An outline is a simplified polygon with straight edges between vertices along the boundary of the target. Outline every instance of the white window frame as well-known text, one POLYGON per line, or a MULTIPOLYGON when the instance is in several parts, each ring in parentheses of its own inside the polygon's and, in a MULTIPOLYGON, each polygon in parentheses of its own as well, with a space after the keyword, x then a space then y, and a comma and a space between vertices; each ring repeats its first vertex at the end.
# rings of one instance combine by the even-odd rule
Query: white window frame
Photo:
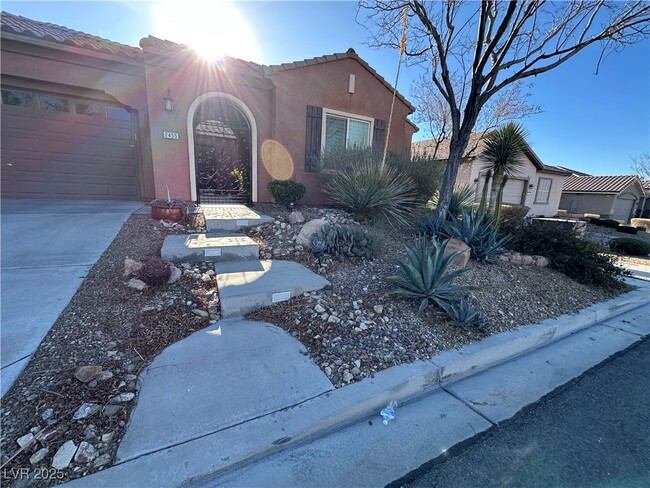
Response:
MULTIPOLYGON (((335 110, 331 109, 323 108, 321 136, 321 152, 325 151, 326 138, 327 118, 328 114, 337 117, 366 122, 369 122, 368 147, 372 147, 373 142, 374 124, 374 118, 359 115, 335 110)), ((346 132, 346 149, 347 147, 348 134, 346 132)))
POLYGON ((538 180, 537 187, 535 195, 534 204, 548 204, 550 201, 551 191, 553 183, 553 178, 539 177, 538 180), (539 200, 539 196, 540 184, 541 180, 545 180, 549 181, 549 186, 548 193, 546 201, 541 201, 539 200))

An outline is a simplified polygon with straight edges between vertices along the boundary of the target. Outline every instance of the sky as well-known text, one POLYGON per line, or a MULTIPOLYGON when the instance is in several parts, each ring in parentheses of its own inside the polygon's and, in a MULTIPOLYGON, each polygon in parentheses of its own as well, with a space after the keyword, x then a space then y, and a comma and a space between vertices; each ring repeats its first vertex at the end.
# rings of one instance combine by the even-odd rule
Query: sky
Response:
MULTIPOLYGON (((369 46, 369 33, 363 12, 359 13, 355 2, 264 1, 227 3, 219 0, 184 0, 180 1, 76 1, 2 1, 2 10, 41 21, 50 22, 137 47, 140 39, 150 35, 193 46, 224 46, 222 53, 264 64, 276 64, 345 51, 351 47, 393 85, 398 63, 398 52, 386 48, 376 49, 369 46)), ((558 68, 535 78, 530 102, 541 106, 542 113, 528 117, 522 121, 529 133, 531 146, 545 164, 565 166, 594 175, 632 174, 632 158, 650 151, 650 40, 608 55, 596 76, 595 71, 600 52, 598 48, 588 48, 558 68)), ((402 65, 398 90, 409 98, 413 81, 423 72, 420 67, 402 65)), ((413 140, 418 140, 429 136, 421 131, 413 140)))

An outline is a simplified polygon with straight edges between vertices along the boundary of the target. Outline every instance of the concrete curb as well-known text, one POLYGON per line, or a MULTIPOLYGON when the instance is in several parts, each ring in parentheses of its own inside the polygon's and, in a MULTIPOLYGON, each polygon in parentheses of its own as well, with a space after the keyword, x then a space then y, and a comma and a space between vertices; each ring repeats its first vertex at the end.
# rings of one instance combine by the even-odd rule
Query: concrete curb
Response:
POLYGON ((146 455, 85 478, 68 483, 73 486, 111 487, 117 483, 123 486, 178 486, 188 481, 219 473, 224 474, 291 446, 326 435, 333 431, 378 414, 379 410, 392 400, 401 404, 430 393, 436 389, 535 350, 574 333, 631 310, 650 303, 650 295, 647 290, 641 289, 627 293, 607 302, 596 304, 574 315, 568 315, 491 336, 479 342, 470 344, 458 350, 444 352, 428 360, 399 365, 377 373, 374 377, 318 396, 300 404, 182 444, 146 455), (214 455, 222 448, 227 449, 228 457, 214 455), (161 465, 169 468, 162 474, 161 465), (152 471, 161 475, 152 478, 152 471))

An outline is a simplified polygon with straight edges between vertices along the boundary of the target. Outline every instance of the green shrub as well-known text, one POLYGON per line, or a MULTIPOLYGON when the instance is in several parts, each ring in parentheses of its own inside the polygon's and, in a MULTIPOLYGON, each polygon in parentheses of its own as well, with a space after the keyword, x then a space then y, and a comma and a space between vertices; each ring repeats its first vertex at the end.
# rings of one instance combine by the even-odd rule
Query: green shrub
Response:
POLYGON ((464 241, 471 249, 472 257, 480 261, 491 262, 499 255, 505 252, 505 244, 510 240, 510 236, 499 238, 499 229, 494 227, 494 222, 486 216, 482 215, 476 210, 463 210, 461 218, 459 219, 451 215, 449 220, 440 224, 443 236, 455 238, 464 241))
POLYGON ((608 228, 612 228, 615 229, 620 225, 618 221, 611 219, 601 219, 601 225, 608 228))
POLYGON ((452 280, 469 269, 461 268, 450 272, 449 267, 456 259, 458 252, 445 257, 446 244, 441 245, 434 237, 430 248, 426 237, 422 236, 417 239, 414 247, 405 245, 407 258, 396 261, 402 274, 385 278, 397 286, 393 292, 403 296, 420 299, 419 311, 427 308, 430 301, 440 304, 458 299, 463 292, 474 288, 467 286, 460 286, 451 284, 452 280))
POLYGON ((421 203, 415 190, 413 181, 407 176, 399 173, 392 167, 388 165, 382 166, 378 158, 374 158, 370 151, 352 150, 347 152, 349 159, 343 161, 339 153, 335 153, 337 157, 324 156, 320 167, 323 190, 329 194, 334 201, 361 220, 382 218, 392 225, 399 224, 407 224, 414 216, 414 211, 421 203))
POLYGON ((448 315, 451 319, 449 323, 451 325, 467 329, 473 327, 481 329, 487 328, 489 324, 483 313, 471 305, 463 298, 461 298, 460 302, 440 302, 439 305, 448 315))
POLYGON ((319 233, 315 235, 312 241, 312 250, 315 245, 319 248, 321 240, 324 246, 324 251, 342 261, 347 257, 362 257, 370 259, 379 253, 381 244, 378 234, 362 226, 336 225, 325 224, 319 233))
POLYGON ((617 238, 609 241, 609 246, 612 251, 627 255, 636 256, 647 256, 650 252, 650 244, 640 240, 631 238, 617 238))
POLYGON ((275 200, 278 204, 287 205, 298 202, 304 195, 306 191, 306 186, 300 183, 289 180, 274 180, 267 183, 267 188, 275 200))
POLYGON ((415 155, 411 157, 406 149, 393 152, 389 152, 387 159, 388 165, 393 168, 400 174, 406 175, 413 181, 415 190, 422 203, 429 202, 440 188, 442 179, 446 163, 423 155, 415 155))
POLYGON ((624 225, 620 225, 615 229, 619 232, 636 235, 638 233, 639 229, 636 228, 636 227, 624 225))
POLYGON ((603 226, 604 224, 605 219, 601 219, 600 217, 589 217, 589 222, 595 225, 599 226, 603 226))
POLYGON ((633 227, 642 228, 639 230, 645 230, 646 232, 650 231, 650 219, 646 218, 632 218, 631 221, 630 225, 635 226, 633 227))
POLYGON ((615 265, 613 256, 602 254, 602 247, 592 242, 575 236, 572 228, 557 226, 544 226, 534 222, 528 225, 522 225, 513 232, 512 238, 507 247, 512 250, 523 254, 544 256, 548 258, 550 268, 561 272, 578 282, 594 286, 620 289, 622 285, 620 278, 623 274, 623 270, 615 265))

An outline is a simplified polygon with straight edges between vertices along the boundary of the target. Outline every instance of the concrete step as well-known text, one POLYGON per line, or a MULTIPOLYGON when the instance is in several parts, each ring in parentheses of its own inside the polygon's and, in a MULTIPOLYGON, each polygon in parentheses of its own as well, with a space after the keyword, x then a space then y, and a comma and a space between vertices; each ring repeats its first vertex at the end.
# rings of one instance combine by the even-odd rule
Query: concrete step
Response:
POLYGON ((161 258, 174 262, 199 262, 203 261, 220 262, 248 260, 257 260, 259 256, 259 246, 248 236, 241 234, 212 235, 208 234, 192 234, 190 235, 171 235, 166 237, 161 250, 161 258))
POLYGON ((206 229, 208 233, 213 232, 232 232, 243 228, 262 224, 273 221, 273 218, 262 214, 250 208, 243 205, 203 205, 201 206, 206 222, 206 229))
POLYGON ((221 263, 216 263, 215 268, 221 306, 222 318, 238 317, 260 308, 298 296, 307 291, 316 291, 330 285, 329 281, 309 270, 305 267, 293 261, 270 260, 221 263))

